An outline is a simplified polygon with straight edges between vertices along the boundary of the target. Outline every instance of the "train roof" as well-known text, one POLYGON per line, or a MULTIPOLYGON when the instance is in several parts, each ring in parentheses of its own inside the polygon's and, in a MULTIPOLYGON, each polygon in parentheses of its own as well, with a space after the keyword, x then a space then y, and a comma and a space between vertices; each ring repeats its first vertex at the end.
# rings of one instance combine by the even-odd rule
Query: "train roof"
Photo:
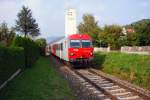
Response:
POLYGON ((49 45, 52 44, 59 43, 66 39, 71 39, 69 40, 73 39, 77 40, 78 39, 88 40, 92 40, 92 38, 87 34, 74 34, 67 37, 62 37, 58 38, 53 41, 49 43, 49 45))
POLYGON ((70 39, 88 39, 92 40, 92 38, 87 34, 74 34, 67 37, 70 39))
POLYGON ((63 37, 59 37, 55 39, 49 43, 47 44, 52 44, 60 41, 66 38, 64 37, 66 36, 61 36, 63 37))

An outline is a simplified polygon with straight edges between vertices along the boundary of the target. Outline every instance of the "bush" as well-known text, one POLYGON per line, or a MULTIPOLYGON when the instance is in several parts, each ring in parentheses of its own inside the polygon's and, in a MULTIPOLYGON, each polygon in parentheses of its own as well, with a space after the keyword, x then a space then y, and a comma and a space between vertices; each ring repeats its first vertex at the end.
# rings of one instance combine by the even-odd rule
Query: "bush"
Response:
POLYGON ((45 56, 45 49, 47 42, 46 44, 46 39, 42 38, 41 38, 39 39, 38 39, 35 41, 38 46, 39 46, 40 54, 40 55, 45 56))
POLYGON ((46 47, 45 46, 41 46, 40 48, 39 46, 40 51, 40 55, 43 56, 45 56, 45 49, 46 47))
POLYGON ((24 52, 23 48, 19 47, 7 48, 9 47, 0 46, 0 84, 1 84, 11 76, 17 69, 22 68, 25 66, 24 59, 25 61, 24 56, 24 52))
POLYGON ((13 46, 23 47, 24 48, 25 62, 25 66, 27 67, 31 67, 35 62, 38 58, 39 56, 39 46, 32 40, 28 38, 18 37, 16 37, 13 42, 13 46))

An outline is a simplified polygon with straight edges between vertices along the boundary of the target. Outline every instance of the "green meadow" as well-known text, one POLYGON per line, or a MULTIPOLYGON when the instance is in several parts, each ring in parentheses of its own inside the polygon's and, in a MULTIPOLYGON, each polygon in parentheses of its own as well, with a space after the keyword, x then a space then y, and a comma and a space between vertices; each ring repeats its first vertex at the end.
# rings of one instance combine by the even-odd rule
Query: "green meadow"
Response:
POLYGON ((68 83, 63 79, 61 75, 60 76, 51 63, 49 58, 45 57, 40 57, 40 59, 35 63, 33 67, 29 68, 28 68, 13 80, 4 88, 0 91, 0 100, 73 100, 75 99, 73 93, 69 87, 68 83))
POLYGON ((120 78, 128 81, 139 86, 147 89, 150 90, 150 55, 146 55, 128 54, 116 52, 107 53, 97 52, 99 53, 95 53, 94 61, 95 67, 103 71, 104 72, 114 75, 120 78))

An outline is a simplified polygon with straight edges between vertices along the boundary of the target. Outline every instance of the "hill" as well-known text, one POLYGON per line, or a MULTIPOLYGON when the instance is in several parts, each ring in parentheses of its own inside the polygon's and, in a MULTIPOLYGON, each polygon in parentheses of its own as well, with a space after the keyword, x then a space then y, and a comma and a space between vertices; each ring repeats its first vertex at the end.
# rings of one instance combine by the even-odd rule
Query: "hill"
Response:
POLYGON ((145 26, 150 25, 150 19, 144 19, 140 20, 136 22, 134 22, 130 24, 125 26, 127 28, 137 28, 139 26, 145 26))

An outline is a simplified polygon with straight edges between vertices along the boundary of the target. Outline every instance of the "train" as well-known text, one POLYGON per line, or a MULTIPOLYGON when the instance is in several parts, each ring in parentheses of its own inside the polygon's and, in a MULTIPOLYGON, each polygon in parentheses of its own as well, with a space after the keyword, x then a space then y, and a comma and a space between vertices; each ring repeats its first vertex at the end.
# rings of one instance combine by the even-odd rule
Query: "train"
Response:
POLYGON ((74 63, 89 63, 93 58, 93 51, 94 49, 92 43, 92 38, 87 34, 72 34, 67 37, 60 39, 51 43, 46 46, 46 55, 50 55, 50 54, 54 55, 59 58, 67 62, 74 63))

